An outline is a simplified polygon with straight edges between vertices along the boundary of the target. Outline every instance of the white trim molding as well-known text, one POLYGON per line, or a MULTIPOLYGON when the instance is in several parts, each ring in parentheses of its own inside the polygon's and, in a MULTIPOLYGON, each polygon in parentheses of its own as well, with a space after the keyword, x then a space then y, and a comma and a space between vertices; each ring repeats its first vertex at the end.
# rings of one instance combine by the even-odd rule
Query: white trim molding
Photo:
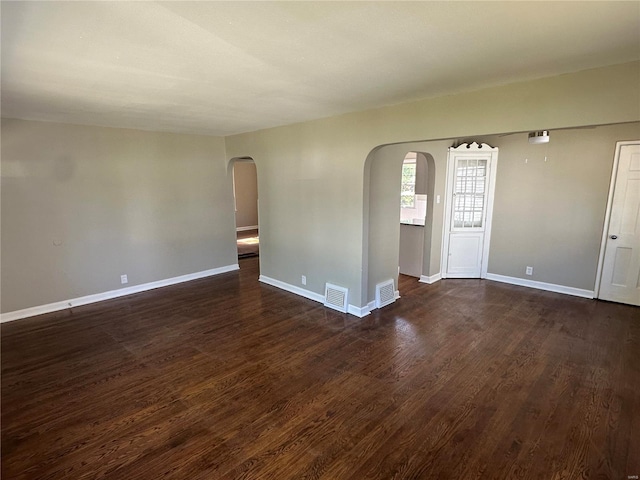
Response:
POLYGON ((375 309, 375 301, 363 307, 357 307, 353 305, 348 305, 348 313, 357 317, 362 318, 370 314, 373 309, 375 309))
POLYGON ((258 230, 259 226, 257 225, 253 225, 251 226, 237 227, 236 230, 237 232, 244 231, 254 230, 258 230))
MULTIPOLYGON (((259 275, 259 281, 261 282, 314 301, 324 304, 325 300, 324 296, 306 289, 283 282, 264 275, 259 275)), ((347 313, 355 316, 361 318, 369 314, 375 307, 375 302, 373 302, 363 307, 359 307, 349 304, 347 308, 347 313)))
MULTIPOLYGON (((375 300, 370 302, 364 307, 355 307, 350 304, 350 309, 349 313, 352 313, 351 308, 360 310, 360 312, 367 312, 362 314, 354 313, 353 314, 361 318, 369 314, 373 311, 377 309, 375 300)), ((399 290, 394 290, 394 299, 396 300, 401 298, 399 290)))
POLYGON ((421 283, 432 284, 442 279, 441 274, 442 273, 438 273, 431 276, 429 276, 421 275, 419 281, 421 283))
POLYGON ((264 275, 259 275, 259 281, 266 284, 276 287, 289 292, 317 302, 324 303, 325 299, 323 295, 313 292, 272 278, 264 275))
POLYGON ((504 283, 533 288, 552 292, 566 294, 591 299, 595 297, 594 291, 572 287, 524 279, 496 274, 488 273, 485 279, 504 283))
POLYGON ((80 306, 120 297, 167 286, 238 270, 240 264, 234 264, 166 279, 115 290, 85 296, 28 308, 11 312, 4 313, 0 315, 0 323, 12 321, 80 306))

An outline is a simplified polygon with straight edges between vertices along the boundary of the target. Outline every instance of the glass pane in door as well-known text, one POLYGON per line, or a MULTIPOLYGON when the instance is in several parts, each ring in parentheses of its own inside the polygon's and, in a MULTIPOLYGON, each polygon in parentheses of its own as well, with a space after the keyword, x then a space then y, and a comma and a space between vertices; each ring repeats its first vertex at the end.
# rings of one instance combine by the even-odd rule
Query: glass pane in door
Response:
POLYGON ((453 224, 454 228, 479 228, 483 227, 483 223, 485 203, 485 191, 487 176, 487 159, 461 159, 457 161, 455 176, 453 210, 453 224))

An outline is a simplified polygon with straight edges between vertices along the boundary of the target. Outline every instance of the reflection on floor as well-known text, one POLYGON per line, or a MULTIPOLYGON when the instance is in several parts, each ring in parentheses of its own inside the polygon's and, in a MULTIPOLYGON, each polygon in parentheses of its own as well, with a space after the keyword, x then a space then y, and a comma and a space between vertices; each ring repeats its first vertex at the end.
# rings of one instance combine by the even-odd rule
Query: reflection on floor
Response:
POLYGON ((259 255, 259 240, 258 229, 254 230, 250 230, 237 232, 237 240, 238 258, 242 258, 255 257, 259 255))

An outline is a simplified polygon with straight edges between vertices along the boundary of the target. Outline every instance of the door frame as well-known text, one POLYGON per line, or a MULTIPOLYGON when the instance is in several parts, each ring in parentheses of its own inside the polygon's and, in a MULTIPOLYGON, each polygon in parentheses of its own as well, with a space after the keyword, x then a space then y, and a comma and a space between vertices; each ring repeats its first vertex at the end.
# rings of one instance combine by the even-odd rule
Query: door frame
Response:
POLYGON ((455 159, 452 152, 461 152, 467 150, 490 155, 489 162, 489 175, 487 189, 487 198, 482 253, 480 278, 486 278, 488 271, 488 264, 494 202, 496 177, 498 158, 498 147, 491 147, 489 144, 473 142, 470 144, 464 143, 456 147, 449 147, 447 156, 445 202, 444 205, 444 222, 443 237, 441 257, 441 278, 447 278, 450 233, 453 199, 454 165, 455 159))
POLYGON ((608 195, 605 216, 602 233, 600 250, 597 267, 596 278, 594 289, 594 298, 600 298, 600 291, 605 252, 612 208, 613 197, 615 192, 620 154, 623 146, 636 145, 640 145, 640 140, 635 140, 633 141, 620 141, 616 142, 616 145, 608 195))

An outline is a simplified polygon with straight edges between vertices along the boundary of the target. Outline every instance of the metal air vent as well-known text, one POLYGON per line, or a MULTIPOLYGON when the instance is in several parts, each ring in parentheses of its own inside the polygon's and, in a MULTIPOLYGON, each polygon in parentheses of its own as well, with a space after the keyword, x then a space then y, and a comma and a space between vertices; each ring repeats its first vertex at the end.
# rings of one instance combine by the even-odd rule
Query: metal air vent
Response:
POLYGON ((344 287, 338 286, 328 283, 326 283, 325 292, 325 301, 324 305, 328 307, 339 311, 347 314, 348 304, 348 289, 344 287))
POLYGON ((389 280, 376 285, 376 308, 380 308, 389 304, 395 302, 395 294, 394 283, 393 279, 389 280))

